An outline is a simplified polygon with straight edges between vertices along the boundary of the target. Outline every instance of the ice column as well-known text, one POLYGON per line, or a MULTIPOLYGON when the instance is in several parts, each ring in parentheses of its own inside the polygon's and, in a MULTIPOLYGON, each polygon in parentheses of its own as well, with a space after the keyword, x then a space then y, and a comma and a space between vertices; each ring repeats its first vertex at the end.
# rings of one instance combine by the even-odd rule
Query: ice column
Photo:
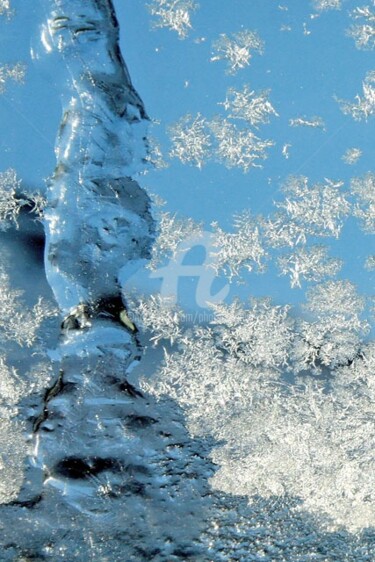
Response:
POLYGON ((131 176, 139 168, 146 153, 145 128, 146 115, 142 102, 133 87, 118 46, 118 25, 110 0, 51 0, 46 2, 48 16, 42 32, 46 52, 59 54, 59 61, 68 69, 69 87, 56 146, 57 166, 49 184, 45 214, 46 245, 45 264, 47 277, 63 316, 61 342, 58 351, 58 372, 54 384, 46 393, 42 407, 35 415, 33 426, 34 449, 21 499, 30 502, 33 496, 59 495, 78 510, 97 513, 106 506, 101 495, 107 486, 114 495, 124 493, 124 472, 130 472, 135 479, 134 442, 124 429, 124 420, 135 413, 142 396, 127 380, 127 376, 138 359, 140 353, 135 334, 136 328, 127 317, 118 279, 132 273, 149 255, 153 237, 153 223, 149 208, 150 202, 146 193, 131 176))

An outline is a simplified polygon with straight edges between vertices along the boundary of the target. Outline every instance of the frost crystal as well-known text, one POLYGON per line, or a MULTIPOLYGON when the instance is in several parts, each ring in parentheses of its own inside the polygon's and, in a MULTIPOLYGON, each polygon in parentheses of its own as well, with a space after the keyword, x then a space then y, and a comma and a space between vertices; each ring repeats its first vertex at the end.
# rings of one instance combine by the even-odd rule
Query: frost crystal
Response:
POLYGON ((16 196, 19 187, 21 182, 17 177, 15 170, 9 169, 4 172, 0 173, 0 229, 5 230, 13 224, 17 225, 17 219, 20 209, 20 202, 16 196))
POLYGON ((288 215, 284 212, 278 212, 265 219, 261 219, 262 230, 268 245, 273 248, 279 248, 285 246, 293 247, 297 245, 306 243, 307 232, 304 225, 293 222, 290 221, 288 215))
POLYGON ((360 218, 363 226, 363 230, 368 233, 373 234, 375 233, 375 174, 369 173, 362 177, 354 178, 351 183, 352 192, 357 196, 357 202, 354 209, 354 216, 360 218))
POLYGON ((25 395, 27 386, 25 381, 20 377, 14 367, 9 368, 6 364, 4 357, 0 357, 0 407, 9 409, 12 415, 12 408, 18 405, 21 397, 25 395))
POLYGON ((191 164, 201 169, 208 159, 213 159, 229 168, 238 167, 247 173, 251 167, 261 167, 258 161, 268 158, 266 149, 274 145, 273 141, 260 139, 247 127, 241 128, 220 116, 209 122, 199 114, 195 118, 188 114, 182 118, 175 124, 169 128, 172 144, 171 157, 176 157, 184 164, 191 164))
POLYGON ((345 163, 349 165, 353 165, 356 164, 362 155, 362 151, 358 148, 348 148, 342 157, 342 159, 345 163))
POLYGON ((250 500, 259 495, 265 498, 295 496, 303 501, 301 509, 330 517, 331 525, 344 526, 353 531, 374 524, 374 458, 375 430, 371 423, 375 393, 373 374, 375 366, 375 345, 370 343, 359 351, 359 336, 366 331, 367 325, 360 317, 365 303, 348 281, 331 281, 310 289, 307 311, 311 319, 294 321, 289 313, 289 307, 273 306, 269 300, 253 300, 248 308, 239 302, 211 305, 215 316, 208 328, 199 327, 183 332, 179 340, 179 350, 172 353, 165 352, 164 363, 155 376, 142 384, 144 389, 158 396, 169 395, 185 409, 190 430, 195 435, 208 435, 221 443, 213 450, 212 459, 219 467, 211 480, 213 487, 231 494, 247 494, 250 500), (311 371, 318 372, 322 365, 336 371, 328 388, 325 381, 314 380, 311 371), (310 371, 296 380, 297 384, 288 385, 282 375, 290 364, 295 372, 310 371))
POLYGON ((264 378, 275 377, 276 372, 266 366, 277 367, 284 364, 287 358, 287 351, 293 339, 293 322, 288 316, 288 307, 273 307, 269 300, 253 300, 247 308, 237 301, 229 305, 211 305, 215 316, 209 327, 194 326, 191 330, 185 331, 180 339, 180 351, 171 353, 165 353, 164 365, 149 384, 144 380, 143 387, 156 394, 168 394, 190 410, 189 426, 196 433, 203 433, 210 427, 215 426, 226 412, 231 409, 233 414, 240 403, 249 407, 257 376, 255 371, 255 365, 262 365, 264 378), (249 376, 248 368, 249 364, 254 377, 249 376), (202 425, 202 414, 205 419, 202 425))
POLYGON ((6 65, 0 66, 0 94, 4 92, 6 87, 6 83, 10 80, 19 83, 23 83, 26 71, 26 66, 20 63, 18 63, 13 66, 6 65))
POLYGON ((346 364, 354 358, 358 351, 362 336, 368 331, 368 323, 360 318, 364 309, 364 299, 358 295, 353 284, 348 281, 329 281, 312 288, 307 293, 308 301, 304 308, 312 317, 312 321, 300 320, 298 327, 298 335, 293 353, 293 360, 296 370, 303 370, 312 366, 319 370, 319 364, 331 368, 346 364))
POLYGON ((21 401, 34 392, 44 393, 50 380, 52 369, 50 363, 33 365, 32 372, 20 375, 15 368, 7 365, 4 358, 0 356, 0 504, 7 503, 17 498, 24 478, 24 467, 26 451, 25 440, 26 425, 15 418, 21 409, 19 405, 21 401))
POLYGON ((8 17, 10 16, 12 12, 10 2, 10 0, 0 0, 0 16, 5 15, 8 17))
POLYGON ((154 270, 166 257, 170 256, 175 257, 179 246, 182 241, 192 238, 198 238, 203 234, 202 226, 195 222, 190 218, 181 218, 164 211, 160 211, 156 217, 158 224, 158 236, 153 246, 152 253, 152 258, 149 267, 154 270))
POLYGON ((351 26, 348 31, 348 35, 354 39, 357 48, 361 50, 372 50, 375 45, 375 10, 374 12, 375 2, 373 1, 371 6, 369 5, 355 8, 351 13, 352 19, 358 22, 351 26))
POLYGON ((148 6, 152 16, 156 16, 158 18, 154 25, 157 28, 167 28, 177 32, 180 39, 185 39, 192 27, 190 19, 192 13, 198 8, 198 4, 193 0, 155 0, 148 6))
POLYGON ((156 139, 150 136, 148 138, 148 149, 147 153, 146 160, 150 165, 154 169, 164 169, 168 167, 168 163, 164 159, 160 145, 156 139))
POLYGON ((17 498, 21 486, 24 479, 24 472, 21 468, 25 459, 25 428, 23 424, 15 420, 3 416, 0 409, 0 503, 8 503, 17 498))
POLYGON ((210 60, 214 62, 222 60, 226 60, 228 64, 227 72, 230 74, 234 74, 240 69, 244 68, 250 64, 250 60, 252 57, 252 52, 255 51, 261 54, 263 53, 264 42, 259 37, 257 33, 249 30, 245 30, 234 34, 230 39, 226 34, 222 34, 218 40, 213 43, 213 47, 217 53, 210 60))
POLYGON ((253 90, 250 90, 249 86, 246 84, 242 90, 235 90, 234 88, 230 88, 227 92, 226 99, 222 104, 226 111, 230 111, 228 117, 234 119, 242 119, 246 121, 251 125, 256 127, 260 124, 269 123, 270 116, 278 116, 269 99, 269 90, 257 93, 253 90))
MULTIPOLYGON (((214 450, 213 459, 221 468, 211 480, 214 487, 233 494, 247 494, 250 498, 259 495, 275 499, 289 495, 301 498, 303 502, 302 508, 321 515, 325 513, 338 528, 343 525, 354 531, 374 524, 375 516, 373 508, 374 496, 373 487, 374 461, 372 453, 374 444, 374 431, 365 420, 371 419, 371 393, 362 397, 349 392, 337 383, 334 393, 326 393, 319 382, 304 380, 294 391, 273 384, 258 386, 257 395, 248 405, 238 405, 236 415, 231 416, 228 406, 214 429, 214 434, 227 444, 214 450), (233 451, 241 451, 236 456, 233 451)), ((370 367, 366 378, 369 380, 370 367)))
POLYGON ((310 118, 302 117, 293 118, 289 120, 289 125, 292 127, 299 127, 301 126, 311 128, 318 128, 324 130, 325 130, 325 125, 324 121, 321 117, 317 116, 315 116, 310 118))
POLYGON ((336 9, 336 10, 341 9, 341 0, 313 0, 313 5, 316 10, 321 11, 336 9))
POLYGON ((130 318, 137 326, 147 330, 152 330, 153 334, 151 340, 156 344, 161 340, 168 340, 172 343, 181 336, 180 324, 182 319, 182 312, 167 298, 157 295, 152 295, 148 297, 142 297, 135 299, 128 296, 127 301, 130 312, 130 318))
POLYGON ((46 206, 46 198, 39 192, 35 192, 28 196, 27 202, 30 207, 31 205, 31 209, 30 212, 34 214, 37 218, 42 218, 44 213, 44 210, 46 206))
POLYGON ((328 257, 328 248, 317 245, 310 248, 298 248, 295 252, 286 254, 278 258, 278 264, 280 271, 280 275, 289 275, 292 288, 297 287, 301 287, 301 280, 314 281, 322 281, 326 277, 335 276, 342 266, 341 260, 328 257))
MULTIPOLYGON (((212 332, 210 328, 204 328, 195 326, 189 336, 185 335, 179 352, 169 353, 165 350, 164 364, 150 382, 142 381, 142 389, 157 395, 169 394, 174 399, 178 398, 178 403, 189 409, 192 416, 189 420, 190 429, 203 433, 202 418, 201 412, 205 410, 211 414, 207 418, 208 428, 213 422, 212 414, 217 415, 225 404, 233 399, 232 390, 227 383, 231 380, 224 374, 225 366, 222 360, 222 352, 213 345, 212 332), (198 423, 195 424, 194 417, 198 423)), ((234 369, 233 376, 237 375, 234 369)))
POLYGON ((367 120, 367 118, 373 115, 375 111, 375 71, 372 71, 367 74, 362 84, 363 92, 363 97, 357 95, 355 98, 357 102, 354 103, 344 100, 337 99, 341 110, 345 114, 350 114, 355 120, 359 121, 363 119, 367 120))
POLYGON ((213 248, 219 248, 211 253, 213 260, 211 265, 215 270, 218 275, 221 271, 228 276, 231 281, 234 276, 239 276, 241 268, 247 269, 249 271, 256 269, 259 271, 264 271, 264 261, 266 256, 266 252, 262 244, 260 232, 255 219, 248 213, 244 213, 236 218, 235 223, 235 233, 228 233, 222 230, 216 222, 212 223, 214 234, 213 248))
POLYGON ((22 207, 27 207, 31 213, 40 218, 43 214, 43 210, 45 205, 45 199, 40 193, 36 192, 26 196, 20 193, 21 180, 17 178, 17 172, 10 168, 4 172, 0 172, 0 230, 4 231, 13 226, 18 227, 18 217, 22 207))
POLYGON ((204 165, 205 159, 210 155, 211 142, 206 120, 199 114, 195 117, 189 114, 180 119, 177 123, 169 128, 169 132, 173 143, 173 147, 170 153, 171 157, 179 158, 182 163, 189 163, 200 168, 204 165))
POLYGON ((365 266, 364 264, 365 269, 369 270, 370 271, 375 271, 375 255, 370 255, 372 256, 368 256, 365 262, 365 266))
POLYGON ((240 129, 225 119, 218 117, 210 123, 211 129, 216 138, 217 144, 215 155, 218 161, 222 163, 228 168, 238 167, 247 173, 251 167, 261 167, 258 161, 266 159, 267 155, 266 149, 274 145, 274 142, 270 140, 263 140, 258 137, 249 129, 240 129))
POLYGON ((308 178, 301 176, 289 178, 283 189, 287 197, 284 202, 277 203, 277 206, 285 211, 290 221, 299 227, 305 230, 307 234, 319 236, 333 236, 337 238, 339 236, 343 223, 343 219, 347 217, 350 211, 350 205, 344 194, 339 192, 343 182, 336 182, 326 179, 324 184, 308 185, 308 178))
POLYGON ((237 301, 230 305, 222 304, 212 305, 216 318, 210 323, 215 327, 216 345, 244 363, 257 367, 276 368, 286 365, 288 357, 289 347, 294 337, 294 323, 288 314, 289 306, 272 306, 270 299, 253 299, 249 308, 245 308, 237 301))
POLYGON ((38 330, 42 322, 46 319, 57 315, 57 310, 40 298, 32 309, 27 308, 20 298, 24 292, 16 290, 10 288, 10 283, 8 275, 2 267, 0 270, 0 278, 2 289, 0 296, 0 321, 1 339, 13 341, 19 345, 31 347, 36 342, 38 330))
POLYGON ((290 155, 289 150, 290 149, 292 145, 287 143, 283 145, 282 150, 282 154, 285 159, 289 159, 290 155))

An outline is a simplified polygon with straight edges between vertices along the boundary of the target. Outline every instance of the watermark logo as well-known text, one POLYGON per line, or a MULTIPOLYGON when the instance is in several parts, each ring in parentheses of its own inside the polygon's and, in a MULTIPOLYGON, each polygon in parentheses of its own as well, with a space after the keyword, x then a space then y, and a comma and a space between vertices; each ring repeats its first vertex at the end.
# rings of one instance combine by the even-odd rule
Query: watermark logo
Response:
POLYGON ((173 256, 166 265, 155 270, 150 274, 150 278, 157 279, 161 279, 160 295, 165 298, 169 299, 171 305, 177 304, 178 299, 179 281, 182 278, 196 278, 195 303, 202 308, 207 308, 208 303, 216 304, 225 300, 229 293, 230 289, 228 282, 218 292, 212 292, 212 287, 214 282, 217 277, 215 271, 215 245, 214 247, 215 236, 210 232, 205 231, 201 234, 189 237, 180 242, 173 256), (196 265, 183 263, 186 257, 187 253, 197 246, 203 247, 205 251, 205 258, 203 263, 196 265))

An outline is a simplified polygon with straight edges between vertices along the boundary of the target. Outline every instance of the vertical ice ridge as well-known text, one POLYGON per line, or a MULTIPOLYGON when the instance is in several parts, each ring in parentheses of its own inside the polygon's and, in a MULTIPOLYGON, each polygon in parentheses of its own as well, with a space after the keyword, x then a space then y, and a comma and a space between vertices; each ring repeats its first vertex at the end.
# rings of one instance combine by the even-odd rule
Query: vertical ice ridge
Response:
POLYGON ((62 494, 69 506, 88 513, 101 511, 98 492, 108 478, 112 482, 118 472, 125 469, 133 452, 133 443, 122 429, 121 420, 141 395, 126 382, 126 376, 139 357, 138 345, 134 334, 128 332, 120 320, 124 310, 118 278, 121 272, 131 271, 148 257, 153 238, 153 223, 150 213, 148 195, 130 176, 140 164, 145 150, 146 114, 141 100, 133 87, 118 45, 118 25, 110 0, 94 0, 86 1, 48 0, 47 5, 47 23, 43 30, 44 43, 48 53, 55 52, 68 72, 68 94, 56 143, 57 166, 49 184, 45 214, 46 245, 45 264, 47 277, 64 317, 57 380, 45 395, 43 405, 34 422, 34 446, 26 482, 20 495, 20 502, 29 502, 41 492, 46 502, 50 496, 62 494), (103 483, 97 476, 104 471, 103 483))
POLYGON ((48 190, 48 206, 45 213, 47 242, 46 259, 46 272, 58 302, 64 313, 83 302, 94 305, 103 298, 119 294, 118 276, 123 267, 130 271, 139 265, 140 260, 148 258, 152 239, 153 225, 149 210, 149 197, 130 176, 139 168, 146 153, 146 113, 142 102, 132 85, 129 74, 118 47, 118 26, 111 1, 99 0, 82 3, 77 1, 56 0, 48 3, 50 7, 44 37, 47 48, 59 54, 68 71, 70 100, 66 103, 56 145, 57 166, 48 190))
POLYGON ((120 272, 122 280, 150 256, 154 228, 148 195, 131 176, 140 165, 146 152, 145 129, 147 118, 142 102, 133 87, 118 47, 118 26, 110 0, 42 0, 47 9, 47 22, 43 29, 43 45, 68 72, 68 91, 64 96, 63 117, 56 144, 57 165, 49 184, 45 214, 46 247, 45 260, 46 274, 64 318, 57 355, 55 381, 31 414, 33 421, 32 452, 19 499, 2 509, 0 523, 4 560, 43 560, 142 561, 205 560, 199 538, 209 505, 208 478, 212 473, 204 445, 192 442, 174 405, 166 401, 160 405, 136 389, 128 379, 134 365, 139 361, 140 351, 132 324, 127 322, 118 279, 120 272))

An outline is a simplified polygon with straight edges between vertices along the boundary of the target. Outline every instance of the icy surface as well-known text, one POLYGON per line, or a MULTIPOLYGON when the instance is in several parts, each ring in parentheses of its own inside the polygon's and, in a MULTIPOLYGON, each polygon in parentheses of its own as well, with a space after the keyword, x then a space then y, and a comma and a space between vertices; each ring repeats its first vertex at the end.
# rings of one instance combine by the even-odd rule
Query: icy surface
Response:
MULTIPOLYGON (((62 97, 63 115, 56 143, 56 169, 48 183, 44 210, 46 274, 62 317, 61 331, 54 322, 54 342, 40 341, 39 324, 54 318, 55 311, 37 300, 27 309, 4 272, 1 279, 6 288, 0 327, 15 348, 30 346, 36 356, 23 378, 13 366, 0 359, 1 474, 7 474, 0 487, 1 561, 50 560, 164 562, 182 561, 370 561, 374 559, 373 506, 373 384, 374 346, 362 344, 368 323, 363 319, 364 300, 350 281, 326 281, 340 269, 341 260, 330 257, 324 245, 303 246, 305 237, 338 237, 350 212, 358 218, 365 232, 373 232, 373 174, 353 178, 354 204, 337 180, 311 181, 299 174, 284 183, 284 198, 275 203, 279 213, 262 219, 246 211, 236 216, 233 232, 227 232, 216 222, 212 224, 213 237, 192 219, 182 220, 166 211, 160 213, 162 230, 155 248, 149 197, 136 181, 134 173, 160 153, 147 153, 146 136, 147 114, 134 88, 118 47, 118 25, 110 0, 41 0, 44 18, 40 31, 44 54, 65 70, 56 86, 62 97), (279 271, 296 288, 306 281, 325 281, 309 291, 305 317, 295 319, 288 305, 273 305, 270 299, 214 304, 209 326, 185 327, 183 313, 160 296, 124 302, 120 285, 151 258, 156 263, 165 251, 177 255, 180 242, 187 245, 194 238, 209 245, 216 274, 223 272, 231 281, 244 270, 262 272, 272 248, 291 250, 278 258, 279 271), (136 329, 149 330, 151 344, 164 346, 164 361, 158 348, 140 361, 145 336, 136 329), (139 387, 136 371, 138 363, 154 376, 139 387), (28 434, 28 458, 24 477, 20 469, 25 457, 22 436, 28 434), (302 373, 295 386, 288 382, 302 373), (316 378, 303 377, 306 370, 316 378)), ((243 85, 228 89, 222 105, 229 116, 207 119, 199 113, 187 114, 170 128, 173 145, 169 156, 201 169, 209 157, 227 168, 254 172, 274 142, 260 139, 256 129, 278 117, 270 92, 243 85)), ((263 51, 263 40, 254 30, 223 34, 213 44, 212 62, 233 77, 253 65, 263 51)), ((156 0, 148 7, 156 25, 186 37, 198 7, 195 2, 156 0)), ((14 237, 18 221, 22 232, 25 209, 38 203, 18 197, 18 177, 10 170, 2 174, 1 225, 14 237)), ((340 106, 357 120, 372 116, 371 75, 363 85, 364 97, 340 106)), ((310 116, 293 118, 291 125, 324 133, 324 120, 310 116)), ((318 12, 339 10, 341 1, 310 2, 318 12)), ((7 66, 3 74, 11 84, 21 68, 7 66)), ((0 11, 10 17, 11 3, 2 1, 0 11)), ((282 154, 287 160, 289 144, 285 143, 282 154)))

